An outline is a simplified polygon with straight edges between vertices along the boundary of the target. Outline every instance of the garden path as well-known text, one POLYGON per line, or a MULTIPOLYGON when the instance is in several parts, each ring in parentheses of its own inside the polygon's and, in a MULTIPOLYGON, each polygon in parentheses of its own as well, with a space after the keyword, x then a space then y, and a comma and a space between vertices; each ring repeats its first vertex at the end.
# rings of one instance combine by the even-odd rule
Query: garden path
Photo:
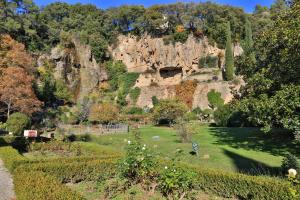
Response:
POLYGON ((0 158, 0 200, 11 200, 15 199, 15 195, 14 191, 13 180, 11 175, 7 169, 6 169, 2 160, 0 158))

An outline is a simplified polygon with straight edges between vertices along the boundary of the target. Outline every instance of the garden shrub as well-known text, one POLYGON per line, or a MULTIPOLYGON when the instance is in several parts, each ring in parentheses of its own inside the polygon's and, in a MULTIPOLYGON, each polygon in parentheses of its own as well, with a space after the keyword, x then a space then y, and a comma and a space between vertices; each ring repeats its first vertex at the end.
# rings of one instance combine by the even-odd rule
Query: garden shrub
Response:
POLYGON ((30 118, 26 115, 22 113, 16 112, 18 113, 13 113, 8 119, 6 123, 7 124, 6 127, 10 132, 13 132, 13 134, 18 136, 22 136, 23 132, 26 128, 30 128, 31 122, 30 118))
POLYGON ((290 169, 294 169, 298 171, 299 173, 300 171, 300 164, 298 160, 297 161, 297 157, 290 153, 288 153, 284 158, 282 162, 281 168, 282 168, 283 173, 287 174, 288 170, 290 169))
POLYGON ((229 105, 225 105, 221 107, 219 107, 216 111, 215 109, 213 116, 214 114, 214 119, 217 126, 221 127, 225 127, 228 126, 230 118, 232 114, 232 110, 229 105))
POLYGON ((188 193, 192 190, 194 186, 193 184, 195 181, 194 179, 196 174, 194 172, 173 166, 169 168, 168 166, 165 166, 164 170, 160 173, 159 178, 159 187, 161 191, 166 197, 171 197, 169 196, 175 197, 179 199, 183 199, 184 197, 188 196, 188 193))
POLYGON ((26 160, 26 158, 20 155, 18 151, 10 146, 5 146, 7 147, 0 147, 0 157, 3 161, 5 165, 5 167, 9 169, 10 171, 14 170, 17 165, 18 165, 17 162, 24 161, 26 160))
POLYGON ((197 174, 196 180, 194 184, 201 189, 223 197, 237 197, 242 199, 257 200, 267 199, 271 200, 294 199, 292 194, 290 192, 290 184, 286 180, 269 177, 259 176, 252 176, 235 173, 220 171, 205 169, 198 167, 190 167, 189 166, 190 170, 195 170, 197 174))
POLYGON ((156 171, 156 163, 154 159, 154 155, 153 154, 146 145, 141 145, 139 142, 135 141, 134 142, 128 141, 128 144, 126 153, 125 158, 121 161, 119 165, 119 169, 121 177, 125 178, 131 181, 131 183, 142 183, 146 184, 153 181, 156 177, 157 176, 156 171))
POLYGON ((99 104, 96 104, 92 105, 90 109, 88 118, 90 122, 108 123, 113 123, 118 121, 119 114, 119 110, 117 106, 116 106, 112 103, 103 103, 99 104))
POLYGON ((207 98, 209 103, 209 105, 213 110, 221 107, 224 105, 224 101, 222 97, 220 92, 219 92, 214 89, 210 90, 207 94, 207 98))
POLYGON ((100 178, 104 178, 111 175, 115 173, 116 158, 105 158, 99 159, 95 156, 94 158, 73 160, 63 159, 59 159, 50 161, 34 163, 24 164, 18 167, 25 171, 41 171, 53 176, 61 183, 70 183, 70 182, 74 183, 82 181, 98 180, 100 178))
POLYGON ((163 122, 172 123, 176 120, 184 115, 188 110, 188 108, 186 104, 178 100, 174 99, 169 99, 165 100, 161 100, 154 108, 153 113, 153 118, 156 123, 161 123, 163 122))
POLYGON ((21 168, 14 171, 14 185, 17 199, 28 200, 85 200, 78 193, 74 192, 66 186, 61 184, 56 178, 46 173, 38 171, 25 171, 21 168))

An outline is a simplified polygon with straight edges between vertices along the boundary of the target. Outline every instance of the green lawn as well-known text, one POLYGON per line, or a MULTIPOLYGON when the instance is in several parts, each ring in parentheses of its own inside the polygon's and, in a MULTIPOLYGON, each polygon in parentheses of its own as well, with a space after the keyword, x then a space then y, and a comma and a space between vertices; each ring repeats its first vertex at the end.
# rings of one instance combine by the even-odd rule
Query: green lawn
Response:
MULTIPOLYGON (((289 140, 284 140, 281 138, 270 139, 271 137, 263 135, 258 129, 252 128, 219 128, 197 125, 197 133, 193 136, 192 140, 198 143, 200 147, 199 156, 191 155, 192 147, 191 143, 181 143, 173 128, 147 126, 140 129, 142 138, 142 142, 152 149, 160 156, 167 159, 171 159, 175 158, 190 164, 199 165, 209 168, 213 168, 230 171, 236 171, 252 173, 270 173, 277 169, 281 165, 282 157, 280 156, 289 151, 296 152, 300 152, 300 147, 289 140), (159 140, 153 139, 153 136, 160 136, 159 140), (179 148, 183 153, 178 153, 179 148)), ((124 151, 128 140, 132 140, 133 138, 132 134, 118 134, 116 135, 97 136, 92 137, 92 141, 102 146, 119 151, 124 151)))

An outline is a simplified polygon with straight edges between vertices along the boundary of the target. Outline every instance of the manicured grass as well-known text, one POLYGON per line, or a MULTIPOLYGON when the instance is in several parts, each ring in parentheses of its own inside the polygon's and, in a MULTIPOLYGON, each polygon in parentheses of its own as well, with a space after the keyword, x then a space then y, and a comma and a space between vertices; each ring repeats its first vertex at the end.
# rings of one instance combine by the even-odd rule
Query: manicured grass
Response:
MULTIPOLYGON (((269 136, 264 136, 257 128, 219 128, 197 125, 196 132, 191 141, 197 142, 200 147, 199 156, 191 155, 192 147, 191 143, 181 143, 176 133, 172 128, 147 126, 140 129, 141 132, 142 142, 155 151, 160 156, 167 159, 174 159, 191 164, 203 166, 209 168, 214 168, 223 170, 245 172, 255 174, 271 174, 280 167, 282 159, 282 155, 288 151, 300 152, 300 147, 287 139, 286 141, 281 138, 273 139, 269 136), (153 136, 159 136, 160 140, 155 140, 153 136), (182 152, 178 153, 180 148, 182 152)), ((116 135, 97 136, 92 137, 92 141, 96 143, 111 149, 123 152, 127 145, 127 141, 133 139, 133 134, 118 134, 116 135)))

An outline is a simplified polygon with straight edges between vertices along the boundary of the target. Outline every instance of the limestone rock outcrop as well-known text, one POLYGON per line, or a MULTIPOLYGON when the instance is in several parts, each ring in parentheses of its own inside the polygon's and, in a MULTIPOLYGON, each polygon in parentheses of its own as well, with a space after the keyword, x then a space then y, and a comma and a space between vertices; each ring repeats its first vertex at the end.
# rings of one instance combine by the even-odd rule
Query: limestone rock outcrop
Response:
POLYGON ((98 64, 92 55, 90 46, 85 45, 81 44, 78 39, 73 39, 70 44, 66 47, 58 46, 52 49, 50 55, 43 55, 39 57, 38 62, 38 66, 43 66, 46 62, 50 62, 54 66, 53 73, 55 79, 59 80, 63 80, 70 89, 72 91, 75 93, 77 101, 82 101, 84 97, 89 95, 99 84, 108 79, 107 74, 104 68, 98 64))
MULTIPOLYGON (((208 108, 207 93, 212 89, 220 91, 226 103, 232 99, 230 83, 224 81, 222 75, 225 59, 224 60, 225 50, 220 49, 215 46, 210 45, 207 38, 198 39, 190 35, 185 43, 165 44, 163 38, 153 38, 149 35, 145 35, 140 38, 132 35, 119 35, 117 45, 108 48, 113 59, 122 61, 126 65, 129 72, 141 73, 135 85, 141 89, 141 93, 136 104, 141 107, 152 107, 152 102, 151 97, 156 96, 159 100, 176 96, 175 86, 186 80, 196 80, 198 85, 194 95, 194 100, 193 107, 208 108), (200 59, 208 57, 213 58, 215 65, 209 68, 201 66, 200 59)), ((233 46, 234 55, 237 56, 243 53, 243 49, 237 44, 233 46)))

